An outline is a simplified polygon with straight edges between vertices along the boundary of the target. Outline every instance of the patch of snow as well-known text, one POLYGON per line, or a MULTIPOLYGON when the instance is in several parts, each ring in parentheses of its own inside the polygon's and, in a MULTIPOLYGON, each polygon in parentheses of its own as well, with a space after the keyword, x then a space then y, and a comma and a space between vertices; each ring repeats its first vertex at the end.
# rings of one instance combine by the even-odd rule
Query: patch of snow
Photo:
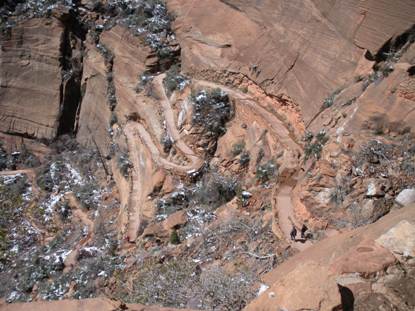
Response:
POLYGON ((2 177, 2 183, 6 185, 11 184, 15 182, 17 178, 23 177, 24 176, 20 173, 13 175, 7 175, 2 177))
POLYGON ((261 283, 260 286, 259 290, 258 291, 257 296, 259 296, 265 292, 265 291, 270 287, 265 284, 261 283))
POLYGON ((108 276, 106 272, 105 271, 101 271, 96 275, 99 277, 107 277, 108 276))
POLYGON ((248 199, 252 197, 252 194, 250 192, 246 191, 242 191, 241 195, 242 197, 243 198, 248 199))
POLYGON ((21 297, 21 294, 20 293, 16 291, 12 291, 6 299, 7 302, 9 303, 13 302, 17 300, 21 297))
POLYGON ((65 163, 65 166, 69 172, 71 177, 71 181, 75 184, 80 185, 84 185, 84 183, 83 179, 78 171, 74 168, 68 163, 65 163))

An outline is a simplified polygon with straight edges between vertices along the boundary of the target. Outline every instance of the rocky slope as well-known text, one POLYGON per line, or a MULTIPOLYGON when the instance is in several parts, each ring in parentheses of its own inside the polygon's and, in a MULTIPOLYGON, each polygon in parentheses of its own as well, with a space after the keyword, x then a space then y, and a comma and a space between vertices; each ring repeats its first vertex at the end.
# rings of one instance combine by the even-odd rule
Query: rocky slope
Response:
POLYGON ((411 1, 304 1, 174 0, 160 1, 20 0, 1 4, 0 105, 0 243, 1 309, 153 310, 145 305, 208 310, 254 310, 354 310, 412 310, 414 234, 415 170, 415 113, 415 4, 411 1), (291 229, 308 226, 306 237, 290 239, 291 229), (66 298, 64 302, 41 302, 66 298))

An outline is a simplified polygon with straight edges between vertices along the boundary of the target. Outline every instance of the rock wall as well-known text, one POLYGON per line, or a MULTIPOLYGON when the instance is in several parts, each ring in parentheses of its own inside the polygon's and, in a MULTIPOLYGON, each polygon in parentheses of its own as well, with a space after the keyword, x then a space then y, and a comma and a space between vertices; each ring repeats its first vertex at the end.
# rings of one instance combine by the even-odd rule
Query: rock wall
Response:
POLYGON ((79 115, 77 139, 80 143, 86 146, 97 147, 104 156, 109 152, 109 148, 111 141, 108 131, 110 125, 111 111, 107 99, 107 76, 104 58, 92 44, 88 44, 86 56, 84 60, 84 69, 82 85, 84 92, 79 115))
POLYGON ((61 85, 60 48, 64 29, 62 24, 57 19, 32 19, 21 23, 7 33, 3 34, 0 43, 1 48, 0 55, 0 130, 7 133, 12 133, 30 137, 51 139, 56 135, 58 127, 58 121, 60 114, 60 89, 61 85))
POLYGON ((374 224, 330 238, 317 244, 292 258, 264 276, 264 282, 271 287, 251 303, 245 310, 275 310, 279 308, 289 310, 354 310, 347 308, 348 304, 354 305, 355 310, 412 310, 414 303, 410 293, 414 286, 414 279, 408 276, 413 274, 413 254, 414 250, 413 242, 405 238, 415 230, 415 211, 413 206, 392 213, 374 224), (349 293, 348 297, 344 292, 349 293))
POLYGON ((244 74, 272 95, 287 94, 300 106, 306 125, 319 110, 325 97, 355 75, 355 70, 366 49, 374 53, 392 36, 400 33, 409 28, 415 21, 415 4, 411 1, 400 1, 391 3, 387 1, 282 1, 263 1, 255 3, 235 0, 212 0, 208 1, 170 0, 168 4, 171 10, 176 11, 175 30, 182 48, 183 71, 195 76, 220 80, 219 72, 227 71, 244 74), (206 14, 206 12, 215 12, 215 14, 206 14))

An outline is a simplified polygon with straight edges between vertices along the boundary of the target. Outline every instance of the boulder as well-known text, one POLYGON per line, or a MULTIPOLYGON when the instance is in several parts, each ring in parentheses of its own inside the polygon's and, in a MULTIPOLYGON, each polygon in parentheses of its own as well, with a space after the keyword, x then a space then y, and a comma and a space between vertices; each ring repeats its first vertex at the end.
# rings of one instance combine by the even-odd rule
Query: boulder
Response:
POLYGON ((376 241, 378 243, 398 256, 411 257, 415 257, 415 223, 404 220, 393 227, 388 231, 384 234, 379 237, 376 241))
POLYGON ((406 206, 410 204, 415 202, 415 189, 411 188, 409 189, 405 189, 400 192, 396 198, 395 201, 399 204, 403 206, 406 206))
POLYGON ((377 197, 381 197, 385 196, 385 192, 386 188, 387 188, 383 182, 383 181, 376 179, 369 179, 367 183, 367 188, 366 195, 368 198, 377 197))

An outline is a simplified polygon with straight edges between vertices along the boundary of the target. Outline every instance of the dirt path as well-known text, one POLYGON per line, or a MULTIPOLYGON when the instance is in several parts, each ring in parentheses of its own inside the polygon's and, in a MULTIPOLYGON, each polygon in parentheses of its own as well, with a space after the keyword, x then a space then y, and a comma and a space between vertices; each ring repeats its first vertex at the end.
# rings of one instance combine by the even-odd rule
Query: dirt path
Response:
POLYGON ((198 80, 193 82, 197 83, 195 84, 212 88, 219 88, 226 92, 231 96, 237 99, 242 103, 248 106, 254 113, 258 113, 263 119, 267 121, 271 130, 279 137, 281 144, 285 147, 290 149, 294 151, 300 152, 302 148, 293 138, 291 134, 284 123, 280 119, 257 103, 254 98, 244 93, 215 83, 203 80, 198 80))
POLYGON ((22 170, 4 171, 0 171, 0 176, 12 176, 20 174, 23 174, 27 176, 27 177, 30 181, 32 188, 33 193, 34 195, 38 195, 40 192, 40 190, 36 182, 36 176, 35 169, 20 169, 22 170))
POLYGON ((298 229, 297 237, 299 237, 301 225, 295 222, 295 220, 291 198, 292 187, 284 185, 279 190, 277 194, 276 207, 278 213, 278 217, 279 225, 287 240, 291 242, 293 247, 301 251, 305 250, 313 244, 309 240, 304 243, 297 241, 291 241, 290 232, 291 232, 292 228, 292 220, 298 229))
MULTIPOLYGON (((133 121, 128 122, 124 129, 130 154, 130 159, 133 165, 131 190, 129 195, 128 212, 127 236, 130 242, 135 241, 139 233, 147 194, 152 189, 147 189, 148 185, 151 185, 152 171, 152 161, 159 166, 176 174, 185 175, 198 170, 202 167, 203 161, 183 140, 177 127, 174 112, 172 108, 172 103, 175 99, 175 94, 168 98, 164 89, 163 82, 165 75, 163 74, 154 78, 153 83, 156 92, 159 96, 168 135, 170 136, 177 151, 187 158, 188 163, 182 165, 174 163, 164 157, 160 150, 160 146, 159 142, 155 142, 149 130, 142 123, 133 121)), ((239 100, 243 104, 248 106, 254 113, 258 113, 269 125, 285 148, 300 152, 301 148, 292 138, 284 123, 273 114, 264 108, 258 105, 253 98, 248 95, 242 93, 220 85, 206 81, 196 81, 196 84, 213 88, 219 87, 225 91, 231 96, 239 100)))
MULTIPOLYGON (((165 118, 167 130, 169 135, 172 139, 174 144, 179 151, 187 157, 191 162, 193 167, 201 166, 203 162, 185 142, 181 138, 179 131, 176 126, 177 123, 174 116, 170 99, 168 99, 163 85, 163 80, 166 74, 163 74, 156 77, 153 81, 155 86, 157 90, 161 95, 161 104, 163 109, 163 113, 165 118)), ((175 94, 172 95, 173 101, 175 100, 175 94)))
POLYGON ((134 242, 140 232, 143 215, 143 211, 144 203, 146 199, 146 195, 149 191, 151 186, 152 170, 152 160, 141 143, 142 137, 139 129, 142 125, 135 122, 130 122, 124 127, 124 132, 127 138, 127 142, 129 151, 129 157, 132 163, 131 182, 131 188, 128 201, 128 214, 127 237, 130 242, 134 242))
POLYGON ((131 189, 128 201, 128 214, 127 237, 130 242, 134 242, 137 238, 139 234, 143 217, 143 210, 146 206, 147 194, 151 192, 151 182, 153 170, 153 162, 159 166, 176 174, 185 175, 200 169, 204 163, 202 159, 196 155, 194 151, 183 141, 177 128, 171 102, 164 91, 163 81, 165 74, 155 77, 153 83, 156 91, 159 95, 168 134, 171 138, 177 150, 185 156, 189 160, 189 164, 182 165, 174 163, 163 157, 158 141, 157 144, 143 123, 132 121, 128 122, 124 128, 124 132, 126 136, 129 152, 129 157, 132 163, 131 189))
POLYGON ((79 242, 71 252, 66 258, 64 262, 65 267, 63 272, 68 272, 76 265, 78 256, 80 249, 89 243, 93 239, 94 235, 94 221, 90 220, 87 214, 83 209, 81 205, 78 200, 72 192, 67 192, 65 195, 65 199, 67 200, 70 207, 72 211, 73 216, 77 218, 88 228, 88 232, 86 236, 79 241, 79 242))
MULTIPOLYGON (((203 80, 198 80, 195 83, 201 86, 213 88, 219 87, 233 97, 239 100, 243 104, 247 105, 254 113, 258 113, 268 123, 270 128, 280 140, 281 144, 286 148, 296 152, 301 153, 302 148, 294 139, 284 123, 276 116, 256 102, 254 98, 246 94, 215 83, 203 80)), ((295 220, 291 198, 292 187, 283 185, 278 191, 276 197, 276 210, 277 208, 279 226, 288 241, 291 241, 290 233, 292 229, 292 225, 295 220)), ((292 241, 292 246, 301 251, 311 246, 312 244, 309 240, 304 243, 297 241, 292 241)), ((300 237, 300 229, 302 225, 295 223, 298 231, 298 237, 300 237)))

